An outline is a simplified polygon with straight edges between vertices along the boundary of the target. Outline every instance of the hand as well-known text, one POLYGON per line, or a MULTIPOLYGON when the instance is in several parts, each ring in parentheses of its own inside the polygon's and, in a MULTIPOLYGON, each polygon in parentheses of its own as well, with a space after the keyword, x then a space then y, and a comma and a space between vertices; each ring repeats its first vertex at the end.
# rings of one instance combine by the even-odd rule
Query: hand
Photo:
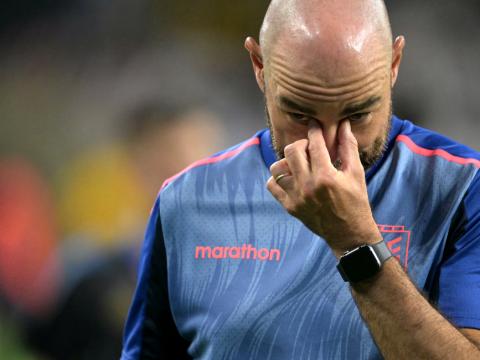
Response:
POLYGON ((284 148, 285 158, 273 164, 270 169, 272 176, 267 183, 268 189, 290 214, 298 218, 312 231, 325 239, 337 257, 341 256, 344 252, 364 244, 373 244, 383 239, 374 220, 369 203, 364 170, 360 160, 357 141, 351 131, 350 122, 346 120, 341 123, 337 135, 337 163, 341 164, 338 169, 331 163, 330 156, 325 143, 321 127, 313 120, 309 125, 308 139, 302 139, 284 148))

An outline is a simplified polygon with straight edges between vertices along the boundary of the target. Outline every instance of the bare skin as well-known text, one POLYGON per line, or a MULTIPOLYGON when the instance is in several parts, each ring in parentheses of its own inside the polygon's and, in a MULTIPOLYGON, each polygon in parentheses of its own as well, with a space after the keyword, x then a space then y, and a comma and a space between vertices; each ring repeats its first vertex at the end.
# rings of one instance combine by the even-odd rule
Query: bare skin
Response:
MULTIPOLYGON (((259 87, 264 93, 277 153, 281 158, 270 168, 272 175, 267 184, 269 190, 288 212, 300 220, 315 233, 324 238, 337 258, 346 251, 363 244, 372 244, 382 239, 370 207, 365 179, 365 166, 362 162, 360 153, 373 154, 384 141, 391 113, 391 91, 396 81, 405 43, 403 37, 397 38, 393 43, 383 2, 375 0, 307 1, 298 0, 274 1, 268 11, 261 35, 263 42, 261 47, 251 38, 247 38, 245 45, 250 54, 259 87), (281 174, 287 175, 277 182, 273 179, 281 174), (370 23, 373 14, 377 15, 375 24, 370 23)), ((397 262, 391 259, 387 261, 378 276, 352 287, 352 295, 382 354, 389 359, 479 359, 480 331, 475 329, 457 329, 426 301, 397 262)))

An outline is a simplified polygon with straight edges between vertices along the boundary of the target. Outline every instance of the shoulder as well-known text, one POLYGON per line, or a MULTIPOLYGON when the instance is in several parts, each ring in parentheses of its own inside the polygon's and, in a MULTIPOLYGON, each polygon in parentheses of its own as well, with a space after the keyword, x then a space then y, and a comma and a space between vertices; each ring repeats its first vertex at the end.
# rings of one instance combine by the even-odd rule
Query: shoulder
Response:
POLYGON ((412 159, 409 163, 409 169, 403 169, 407 172, 412 172, 421 177, 423 183, 427 183, 429 193, 439 194, 441 188, 446 197, 452 201, 451 195, 455 193, 461 200, 459 208, 466 220, 474 220, 478 223, 480 219, 480 153, 473 149, 438 133, 415 125, 408 121, 403 121, 402 129, 396 137, 397 146, 402 146, 404 152, 410 152, 412 159))
POLYGON ((244 171, 249 171, 248 166, 249 163, 257 163, 261 156, 259 148, 260 144, 260 139, 264 131, 262 130, 250 138, 229 148, 204 159, 201 159, 193 163, 178 173, 164 181, 163 185, 161 186, 159 195, 166 192, 175 191, 174 189, 187 184, 191 185, 208 174, 214 173, 226 175, 234 175, 241 167, 244 171))
POLYGON ((438 159, 442 159, 453 164, 462 165, 479 169, 480 167, 480 153, 473 149, 434 131, 415 125, 408 121, 403 121, 402 129, 396 138, 396 142, 401 144, 413 154, 418 157, 438 159))
POLYGON ((439 214, 440 208, 445 222, 460 208, 465 196, 473 192, 478 183, 480 164, 480 154, 473 149, 434 131, 417 126, 408 121, 401 120, 394 118, 387 156, 373 177, 370 184, 372 196, 380 198, 387 196, 392 201, 400 203, 407 209, 431 219, 432 223, 442 220, 439 214))

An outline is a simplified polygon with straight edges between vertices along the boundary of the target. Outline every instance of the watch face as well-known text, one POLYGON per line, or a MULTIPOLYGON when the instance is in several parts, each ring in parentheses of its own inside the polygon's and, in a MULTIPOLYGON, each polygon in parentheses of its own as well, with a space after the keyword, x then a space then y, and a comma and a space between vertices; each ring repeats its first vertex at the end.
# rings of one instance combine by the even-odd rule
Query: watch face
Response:
POLYGON ((381 264, 373 250, 368 246, 362 246, 348 253, 341 258, 340 263, 343 272, 350 282, 357 282, 371 277, 379 271, 381 264))

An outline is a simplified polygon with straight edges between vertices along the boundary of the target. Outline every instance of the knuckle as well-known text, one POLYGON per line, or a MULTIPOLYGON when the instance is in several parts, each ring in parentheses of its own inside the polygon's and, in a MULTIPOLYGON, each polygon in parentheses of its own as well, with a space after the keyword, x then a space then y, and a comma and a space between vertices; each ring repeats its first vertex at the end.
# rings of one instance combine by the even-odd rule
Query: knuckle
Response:
POLYGON ((325 188, 329 189, 334 187, 335 185, 335 180, 333 176, 328 175, 328 176, 325 177, 324 184, 324 188, 325 188))
POLYGON ((275 181, 274 180, 273 176, 269 178, 267 182, 267 184, 266 184, 268 189, 271 190, 273 186, 275 181))
POLYGON ((308 150, 310 153, 314 153, 318 151, 318 146, 316 142, 312 141, 310 142, 309 142, 308 146, 308 150))
POLYGON ((305 200, 299 197, 295 199, 289 199, 289 201, 285 202, 284 205, 285 208, 288 213, 294 216, 297 216, 302 213, 302 211, 305 207, 305 200))
POLYGON ((328 172, 323 173, 317 180, 317 185, 315 185, 319 188, 329 188, 334 186, 335 184, 336 179, 335 178, 335 174, 328 171, 328 172))
POLYGON ((295 205, 291 203, 286 203, 288 204, 284 204, 285 209, 289 214, 294 216, 297 212, 297 210, 296 205, 295 205))
POLYGON ((305 139, 302 139, 295 142, 295 143, 299 148, 303 149, 307 149, 307 148, 309 145, 309 140, 305 139))
POLYGON ((304 207, 304 204, 299 202, 300 203, 296 203, 293 207, 293 210, 292 215, 297 215, 301 214, 304 207))
POLYGON ((278 169, 280 165, 278 161, 274 163, 270 166, 270 172, 273 173, 278 169))
POLYGON ((302 190, 302 194, 306 201, 308 201, 315 198, 317 191, 317 190, 319 187, 317 183, 315 182, 307 182, 303 185, 302 190))
POLYGON ((281 160, 276 162, 270 166, 270 171, 273 175, 274 174, 280 173, 287 169, 289 168, 285 159, 283 159, 281 160))
POLYGON ((296 149, 295 147, 295 143, 287 145, 284 149, 284 153, 286 157, 290 157, 291 156, 295 153, 296 149))
POLYGON ((300 151, 307 149, 309 143, 307 139, 302 139, 294 142, 288 145, 284 148, 284 152, 285 156, 290 156, 300 151))

